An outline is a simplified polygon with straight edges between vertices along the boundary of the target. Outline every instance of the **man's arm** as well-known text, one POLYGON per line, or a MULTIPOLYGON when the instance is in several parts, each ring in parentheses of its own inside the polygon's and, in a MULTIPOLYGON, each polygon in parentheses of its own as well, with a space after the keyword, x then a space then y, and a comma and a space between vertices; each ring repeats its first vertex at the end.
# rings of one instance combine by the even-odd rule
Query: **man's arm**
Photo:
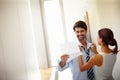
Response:
POLYGON ((69 67, 69 63, 66 62, 69 57, 69 55, 65 54, 61 56, 61 61, 58 61, 58 65, 57 68, 59 71, 63 71, 65 69, 69 67))

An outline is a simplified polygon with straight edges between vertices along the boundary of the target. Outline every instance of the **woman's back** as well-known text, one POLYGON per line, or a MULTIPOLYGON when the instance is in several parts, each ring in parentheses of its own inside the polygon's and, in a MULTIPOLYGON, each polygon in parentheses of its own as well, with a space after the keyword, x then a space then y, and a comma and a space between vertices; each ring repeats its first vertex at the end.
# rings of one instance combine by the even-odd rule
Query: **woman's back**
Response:
POLYGON ((112 73, 113 69, 116 59, 116 55, 112 53, 109 54, 102 52, 99 53, 103 56, 103 62, 102 66, 98 67, 97 66, 96 80, 114 80, 112 76, 112 73))
POLYGON ((115 80, 120 80, 120 67, 119 69, 120 61, 120 52, 118 52, 117 56, 116 54, 117 57, 116 62, 114 66, 113 73, 112 72, 114 79, 115 80))

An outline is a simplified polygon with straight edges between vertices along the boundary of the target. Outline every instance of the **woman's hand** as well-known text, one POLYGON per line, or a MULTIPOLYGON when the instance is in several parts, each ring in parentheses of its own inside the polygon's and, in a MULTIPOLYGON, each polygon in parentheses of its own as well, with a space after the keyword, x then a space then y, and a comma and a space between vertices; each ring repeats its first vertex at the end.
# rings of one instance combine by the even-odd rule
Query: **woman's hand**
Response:
POLYGON ((79 44, 78 46, 80 51, 82 52, 82 48, 79 44))
POLYGON ((96 47, 96 44, 92 44, 91 49, 91 51, 95 53, 96 54, 98 54, 96 47))

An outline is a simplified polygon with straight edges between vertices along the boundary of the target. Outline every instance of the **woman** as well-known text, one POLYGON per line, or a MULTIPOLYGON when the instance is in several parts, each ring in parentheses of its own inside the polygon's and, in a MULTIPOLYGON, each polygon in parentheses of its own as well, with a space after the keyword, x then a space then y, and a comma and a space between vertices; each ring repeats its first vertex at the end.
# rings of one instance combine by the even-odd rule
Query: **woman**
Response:
MULTIPOLYGON (((89 61, 85 64, 83 63, 82 58, 82 54, 79 58, 79 62, 80 70, 83 71, 87 70, 94 66, 95 65, 97 65, 98 66, 96 70, 97 71, 96 74, 96 80, 114 80, 112 76, 112 72, 116 59, 116 55, 118 51, 117 52, 118 48, 117 43, 115 39, 114 40, 114 35, 112 31, 111 30, 107 28, 104 28, 98 31, 98 43, 101 47, 101 52, 99 52, 99 55, 96 49, 96 45, 94 43, 92 48, 91 46, 91 50, 96 54, 92 57, 91 57, 89 61), (114 46, 114 49, 112 49, 108 46, 114 46)), ((81 51, 81 48, 79 45, 80 49, 81 51)))

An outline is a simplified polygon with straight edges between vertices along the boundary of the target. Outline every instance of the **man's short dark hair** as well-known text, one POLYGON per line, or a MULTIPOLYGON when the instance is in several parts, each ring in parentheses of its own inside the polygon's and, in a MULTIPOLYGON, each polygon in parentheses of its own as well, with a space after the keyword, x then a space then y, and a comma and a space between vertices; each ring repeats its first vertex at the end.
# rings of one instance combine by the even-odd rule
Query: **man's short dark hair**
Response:
POLYGON ((87 32, 87 26, 85 22, 80 20, 81 21, 78 21, 74 24, 73 29, 75 32, 75 28, 84 28, 87 32))

